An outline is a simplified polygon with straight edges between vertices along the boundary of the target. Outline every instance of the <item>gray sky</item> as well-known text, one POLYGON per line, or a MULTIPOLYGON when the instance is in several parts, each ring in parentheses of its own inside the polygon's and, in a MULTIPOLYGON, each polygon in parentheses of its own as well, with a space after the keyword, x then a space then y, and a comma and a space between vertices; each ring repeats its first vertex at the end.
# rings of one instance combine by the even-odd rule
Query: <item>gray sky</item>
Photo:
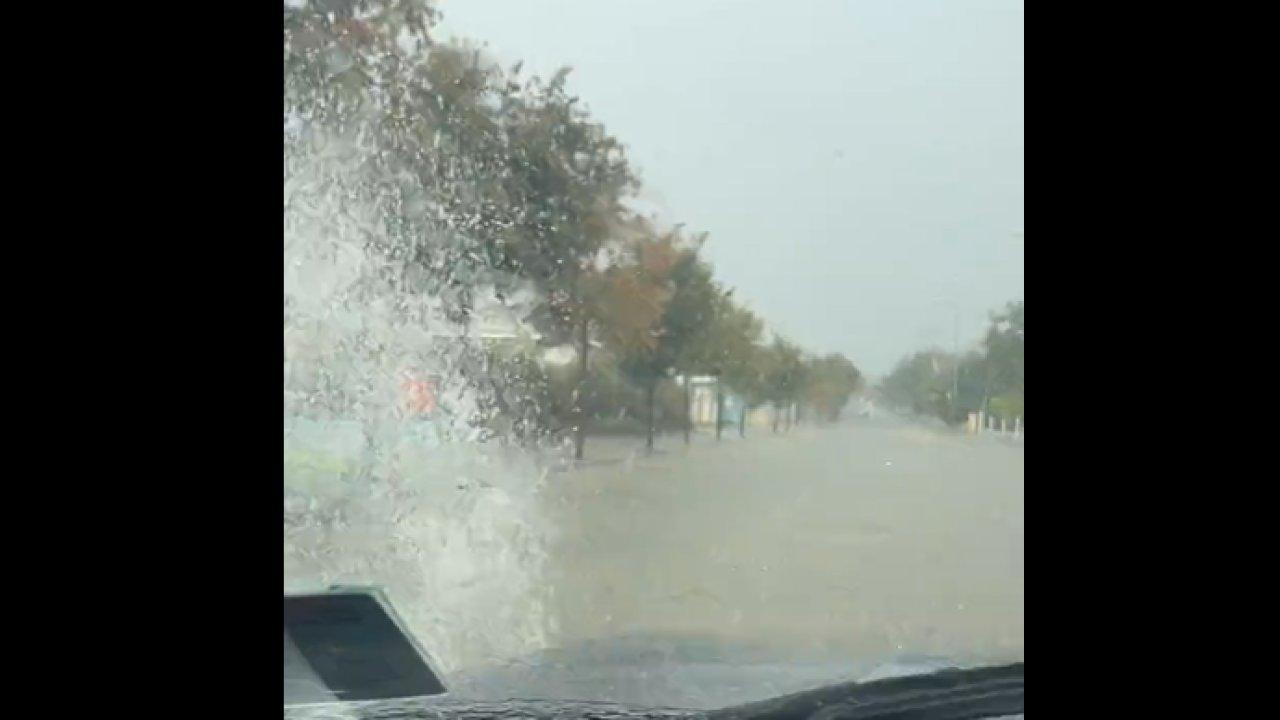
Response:
POLYGON ((526 70, 547 77, 560 65, 573 65, 569 88, 625 145, 645 184, 644 198, 664 219, 712 234, 705 252, 720 279, 776 330, 815 352, 842 351, 868 374, 882 375, 905 353, 934 344, 950 349, 957 310, 962 346, 974 343, 985 329, 987 312, 1023 295, 1023 2, 1007 0, 442 0, 444 22, 436 36, 459 35, 483 42, 504 65, 523 58, 526 70))

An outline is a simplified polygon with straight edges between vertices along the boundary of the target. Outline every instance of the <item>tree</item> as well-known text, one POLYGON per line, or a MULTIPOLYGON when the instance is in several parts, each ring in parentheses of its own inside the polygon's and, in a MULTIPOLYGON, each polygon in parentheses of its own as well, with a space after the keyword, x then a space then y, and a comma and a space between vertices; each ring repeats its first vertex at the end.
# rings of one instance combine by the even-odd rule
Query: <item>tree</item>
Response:
POLYGON ((932 415, 945 420, 954 421, 953 403, 950 399, 955 358, 949 354, 938 350, 930 350, 915 353, 899 361, 891 373, 882 380, 879 389, 880 394, 892 404, 918 415, 932 415))
POLYGON ((1023 414, 1024 394, 1024 336, 1023 301, 1008 303, 1002 312, 993 314, 992 321, 984 340, 985 357, 989 378, 987 396, 991 398, 990 410, 993 414, 1010 419, 1023 414))
POLYGON ((689 444, 692 419, 690 404, 690 378, 694 375, 713 371, 716 351, 716 339, 709 331, 714 325, 718 300, 722 293, 713 279, 710 267, 697 256, 705 238, 704 234, 694 241, 693 247, 682 254, 672 269, 673 294, 662 316, 662 341, 673 367, 684 376, 683 425, 685 443, 689 444))
POLYGON ((754 343, 742 363, 736 367, 731 364, 729 378, 730 386, 742 397, 745 409, 740 418, 739 435, 745 438, 745 423, 747 411, 755 409, 768 402, 771 396, 768 386, 768 379, 774 359, 769 346, 759 343, 754 343))
POLYGON ((600 251, 613 242, 625 213, 621 199, 636 187, 621 145, 590 117, 565 90, 566 67, 545 83, 537 77, 521 82, 518 66, 506 72, 463 43, 436 43, 428 32, 439 17, 432 4, 421 0, 311 0, 296 8, 285 7, 285 64, 286 169, 294 156, 327 156, 336 149, 358 158, 338 177, 376 207, 384 232, 369 235, 389 264, 384 280, 399 292, 424 294, 439 299, 447 317, 466 326, 479 293, 492 292, 499 299, 527 284, 535 287, 543 303, 530 319, 551 340, 573 341, 578 347, 582 368, 575 393, 577 454, 581 456, 584 433, 580 398, 586 379, 592 311, 591 280, 600 251))
POLYGON ((764 370, 764 394, 766 399, 773 404, 775 410, 772 430, 777 433, 783 413, 787 414, 787 426, 789 430, 791 420, 789 410, 798 398, 804 383, 805 370, 802 352, 799 347, 779 336, 775 336, 773 342, 762 355, 762 363, 764 370))
MULTIPOLYGON (((735 304, 733 298, 733 290, 716 294, 712 320, 704 335, 706 347, 703 353, 703 361, 717 377, 716 437, 720 438, 723 401, 721 383, 726 384, 745 400, 755 394, 758 382, 753 365, 763 327, 759 319, 748 310, 735 304)), ((740 434, 745 435, 745 406, 740 421, 740 434)))
MULTIPOLYGON (((520 65, 504 70, 467 42, 438 42, 430 33, 440 15, 428 0, 307 0, 284 8, 284 106, 286 226, 291 215, 305 212, 301 182, 324 188, 340 207, 333 221, 373 259, 358 283, 375 286, 399 314, 393 327, 428 325, 426 304, 463 329, 464 380, 482 393, 478 405, 506 416, 491 426, 518 438, 538 438, 555 422, 572 427, 577 458, 584 454, 593 348, 605 349, 603 364, 646 390, 651 444, 657 385, 670 371, 717 375, 753 407, 765 402, 790 409, 798 400, 834 402, 842 392, 836 369, 804 363, 801 349, 780 339, 761 346, 762 321, 732 301, 698 253, 706 235, 688 241, 677 230, 661 234, 626 209, 624 200, 639 186, 620 143, 566 91, 567 67, 546 80, 520 77, 520 65), (466 330, 488 295, 500 301, 531 290, 537 305, 527 319, 549 344, 572 344, 577 350, 576 372, 549 371, 524 353, 500 355, 468 343, 466 330), (829 381, 806 385, 805 375, 816 371, 829 381)), ((683 411, 686 442, 690 436, 687 381, 683 411)), ((1000 369, 999 382, 1016 375, 1000 369)))
POLYGON ((813 410, 817 418, 826 422, 835 422, 850 396, 862 386, 863 381, 862 376, 854 364, 841 354, 832 354, 825 357, 812 359, 807 362, 806 379, 803 396, 807 406, 813 410))
POLYGON ((935 415, 952 425, 961 422, 966 413, 981 411, 1011 419, 1022 415, 1024 402, 1024 352, 1023 301, 1008 303, 1002 311, 994 313, 980 352, 971 352, 959 358, 939 350, 922 351, 902 359, 881 383, 879 389, 886 399, 917 414, 935 415), (952 377, 956 388, 952 389, 952 377))
POLYGON ((428 32, 439 16, 432 3, 415 0, 313 0, 284 10, 284 40, 286 197, 290 189, 290 164, 313 159, 343 159, 337 179, 350 188, 352 199, 373 208, 382 231, 368 233, 371 248, 389 263, 384 281, 400 292, 441 298, 448 318, 465 323, 477 292, 508 288, 520 278, 497 269, 488 250, 497 245, 508 222, 500 180, 504 169, 504 123, 494 107, 511 104, 498 99, 512 94, 500 70, 465 45, 436 43, 428 32))
POLYGON ((494 256, 499 268, 508 268, 533 280, 545 298, 541 329, 552 339, 573 340, 578 349, 580 372, 574 395, 575 458, 582 459, 586 436, 584 400, 589 366, 590 328, 601 293, 617 278, 601 279, 607 272, 599 263, 602 252, 608 250, 625 225, 622 199, 636 185, 619 143, 575 105, 578 99, 567 95, 563 86, 569 70, 561 69, 548 84, 535 83, 532 97, 510 101, 506 198, 518 211, 514 214, 509 239, 494 256))
MULTIPOLYGON (((437 352, 418 330, 439 316, 464 325, 476 294, 500 285, 504 276, 488 271, 481 252, 491 227, 470 212, 478 204, 451 200, 484 197, 492 152, 453 149, 477 147, 495 138, 485 110, 493 73, 463 48, 445 45, 428 54, 420 50, 433 44, 428 31, 436 16, 430 4, 405 0, 331 0, 284 8, 283 112, 286 282, 286 329, 323 325, 329 309, 359 306, 375 315, 356 329, 329 323, 322 341, 285 343, 291 370, 286 376, 286 400, 301 412, 360 413, 370 427, 394 419, 394 406, 378 389, 380 382, 419 362, 422 354, 437 352), (341 362, 330 362, 320 346, 325 344, 344 354, 341 362), (452 69, 462 76, 443 76, 452 69)), ((449 351, 461 365, 479 361, 482 355, 464 334, 449 351)))
MULTIPOLYGON (((670 294, 652 334, 653 342, 632 347, 623 361, 624 370, 637 384, 646 389, 649 423, 646 446, 650 451, 653 446, 653 433, 657 385, 668 373, 678 370, 685 372, 687 394, 689 372, 701 362, 695 341, 710 320, 711 310, 717 290, 711 280, 709 268, 697 258, 697 245, 683 242, 677 229, 663 238, 656 246, 667 249, 662 255, 667 262, 664 268, 670 294)), ((686 439, 688 431, 688 402, 686 393, 684 412, 686 439)))

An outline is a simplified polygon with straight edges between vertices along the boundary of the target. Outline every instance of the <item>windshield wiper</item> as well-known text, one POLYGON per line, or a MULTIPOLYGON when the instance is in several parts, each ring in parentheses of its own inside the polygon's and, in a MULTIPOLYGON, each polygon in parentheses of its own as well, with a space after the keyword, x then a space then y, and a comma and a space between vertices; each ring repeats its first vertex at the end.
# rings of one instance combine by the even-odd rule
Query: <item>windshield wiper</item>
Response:
POLYGON ((320 593, 284 596, 285 705, 422 697, 442 695, 446 690, 430 663, 426 652, 413 640, 383 594, 375 588, 332 588, 320 593))

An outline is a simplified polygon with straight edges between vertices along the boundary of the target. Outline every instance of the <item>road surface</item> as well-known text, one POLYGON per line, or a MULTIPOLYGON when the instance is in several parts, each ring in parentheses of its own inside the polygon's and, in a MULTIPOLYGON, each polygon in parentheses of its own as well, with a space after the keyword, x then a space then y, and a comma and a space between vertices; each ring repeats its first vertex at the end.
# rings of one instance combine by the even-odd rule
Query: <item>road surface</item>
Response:
POLYGON ((513 697, 568 698, 707 708, 719 707, 885 672, 926 671, 943 664, 994 664, 1023 659, 1023 449, 990 437, 965 437, 879 417, 826 428, 802 426, 785 435, 752 428, 746 441, 729 432, 719 444, 703 434, 687 449, 678 435, 661 437, 654 456, 642 453, 643 439, 590 437, 583 467, 546 473, 534 488, 527 475, 491 458, 492 448, 434 446, 402 459, 403 468, 424 470, 411 488, 353 482, 342 472, 360 460, 363 437, 357 425, 315 428, 287 435, 286 587, 315 589, 338 583, 383 586, 424 645, 441 659, 447 686, 459 696, 498 700, 513 697))
POLYGON ((854 421, 830 428, 801 427, 783 436, 756 429, 745 442, 728 435, 721 445, 704 438, 687 449, 678 437, 663 437, 654 456, 629 451, 642 440, 596 440, 597 461, 555 477, 543 498, 560 531, 552 549, 551 577, 558 642, 564 646, 618 643, 621 637, 662 637, 753 649, 769 661, 833 658, 868 660, 907 655, 943 656, 967 663, 996 663, 1023 659, 1023 448, 1019 445, 953 435, 902 422, 881 419, 854 421))

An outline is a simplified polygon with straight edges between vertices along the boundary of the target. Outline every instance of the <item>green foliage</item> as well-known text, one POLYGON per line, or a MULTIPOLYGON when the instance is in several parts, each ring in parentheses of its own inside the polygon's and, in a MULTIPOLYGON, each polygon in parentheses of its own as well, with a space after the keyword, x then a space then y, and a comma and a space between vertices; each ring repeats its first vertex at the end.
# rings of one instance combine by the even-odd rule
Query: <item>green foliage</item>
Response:
POLYGON ((921 415, 931 415, 947 420, 954 420, 950 399, 955 361, 951 355, 937 350, 929 350, 915 353, 899 362, 888 376, 879 384, 880 395, 893 406, 921 415))
MULTIPOLYGON (((466 42, 439 43, 430 34, 440 14, 427 0, 310 0, 298 8, 284 7, 284 58, 285 178, 298 163, 335 158, 357 158, 332 170, 328 180, 340 183, 354 204, 373 206, 381 232, 368 232, 370 248, 390 260, 384 281, 399 291, 438 297, 453 320, 466 323, 482 292, 502 297, 521 288, 532 288, 540 301, 528 319, 549 343, 574 343, 586 357, 580 329, 587 324, 591 346, 603 350, 588 379, 576 371, 544 369, 528 355, 489 356, 473 380, 485 392, 481 406, 495 414, 492 431, 523 441, 565 431, 577 417, 626 417, 644 409, 648 387, 663 416, 681 417, 684 402, 665 380, 672 372, 718 375, 751 405, 807 402, 832 420, 861 379, 851 362, 838 356, 806 361, 800 348, 780 338, 762 344, 763 323, 716 282, 712 268, 698 255, 706 236, 686 240, 678 230, 662 234, 626 210, 625 199, 639 187, 621 142, 591 117, 566 88, 568 68, 547 79, 521 77, 519 66, 503 69, 466 42)), ((1020 383, 1020 370, 1002 366, 999 376, 1020 383)), ((1005 348, 1004 336, 992 337, 993 347, 1005 348)))
POLYGON ((1024 417, 1024 405, 1022 396, 1011 393, 992 398, 989 402, 989 412, 992 416, 1011 422, 1016 418, 1024 417))
POLYGON ((804 385, 806 369, 801 349, 780 336, 776 336, 764 355, 765 379, 764 386, 766 399, 778 407, 788 405, 797 400, 804 385))
POLYGON ((950 423, 962 422, 967 413, 980 410, 1009 420, 1022 416, 1024 408, 1024 346, 1023 301, 1009 302, 1001 312, 993 314, 981 351, 957 359, 953 355, 937 350, 918 352, 900 361, 877 389, 881 395, 892 404, 917 414, 936 416, 950 423))
POLYGON ((841 354, 834 354, 821 358, 810 359, 807 363, 806 381, 804 391, 804 401, 822 421, 833 422, 839 419, 839 415, 851 396, 863 386, 863 379, 861 374, 853 363, 841 354))
POLYGON ((1020 407, 1024 393, 1024 340, 1023 301, 1008 303, 1003 312, 992 315, 992 323, 983 342, 990 380, 990 395, 1006 396, 1020 407))
POLYGON ((646 384, 678 371, 687 373, 704 369, 712 350, 706 341, 705 332, 714 319, 716 299, 719 292, 711 276, 711 269, 699 259, 696 248, 684 247, 677 234, 664 240, 672 250, 672 262, 662 270, 669 293, 662 305, 661 314, 651 329, 653 342, 630 348, 622 364, 626 372, 640 384, 646 384))

